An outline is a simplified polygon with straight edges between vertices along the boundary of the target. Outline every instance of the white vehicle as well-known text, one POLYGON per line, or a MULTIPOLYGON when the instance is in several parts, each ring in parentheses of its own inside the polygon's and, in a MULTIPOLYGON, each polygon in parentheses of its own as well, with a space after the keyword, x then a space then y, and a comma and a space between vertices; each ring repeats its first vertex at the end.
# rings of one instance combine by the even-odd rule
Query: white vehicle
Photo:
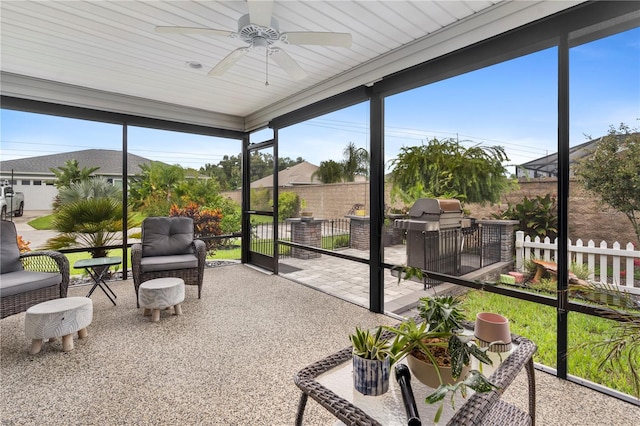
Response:
POLYGON ((4 220, 8 218, 10 213, 18 217, 23 215, 24 209, 24 194, 21 192, 14 192, 12 186, 0 186, 0 200, 1 218, 4 220))

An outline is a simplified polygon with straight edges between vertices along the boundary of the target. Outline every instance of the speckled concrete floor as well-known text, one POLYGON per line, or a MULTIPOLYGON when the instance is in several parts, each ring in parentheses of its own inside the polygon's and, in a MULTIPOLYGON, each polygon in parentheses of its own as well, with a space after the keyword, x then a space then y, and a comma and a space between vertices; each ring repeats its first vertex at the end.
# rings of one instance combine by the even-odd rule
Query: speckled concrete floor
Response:
MULTIPOLYGON (((115 282, 112 286, 118 296, 115 308, 99 289, 93 294, 94 316, 87 339, 74 339, 75 350, 63 353, 60 341, 45 344, 44 351, 36 355, 28 355, 29 342, 24 335, 24 313, 0 320, 0 417, 3 425, 122 425, 127 424, 290 425, 294 423, 299 391, 293 382, 293 376, 301 368, 348 345, 348 335, 356 325, 370 328, 380 324, 394 324, 394 320, 282 278, 266 275, 241 265, 207 269, 202 299, 197 300, 197 288, 188 286, 182 316, 174 316, 163 310, 160 323, 152 323, 136 307, 132 281, 115 282)), ((640 408, 538 372, 538 425, 640 425, 640 408)), ((336 420, 310 400, 305 415, 305 425, 334 425, 336 420)), ((503 396, 516 405, 526 407, 524 377, 519 377, 503 396)), ((88 286, 70 289, 70 296, 85 296, 88 286)))

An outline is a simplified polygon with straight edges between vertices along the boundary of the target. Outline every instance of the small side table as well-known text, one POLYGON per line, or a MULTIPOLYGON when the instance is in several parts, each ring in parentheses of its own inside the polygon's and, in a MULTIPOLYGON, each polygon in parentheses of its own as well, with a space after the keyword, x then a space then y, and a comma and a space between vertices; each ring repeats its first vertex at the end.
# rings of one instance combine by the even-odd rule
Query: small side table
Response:
POLYGON ((84 268, 93 280, 94 284, 87 295, 90 298, 96 287, 100 287, 114 305, 116 305, 115 298, 118 298, 113 291, 104 280, 105 275, 111 266, 117 265, 121 263, 121 258, 116 256, 112 257, 107 257, 84 259, 76 261, 74 265, 75 269, 84 268))
POLYGON ((43 302, 31 307, 26 311, 25 322, 25 333, 28 339, 32 339, 30 354, 37 354, 41 349, 45 339, 53 340, 58 337, 62 337, 63 351, 67 352, 73 350, 73 333, 78 332, 78 338, 84 338, 88 336, 86 327, 92 322, 93 307, 91 299, 84 297, 67 297, 43 302))

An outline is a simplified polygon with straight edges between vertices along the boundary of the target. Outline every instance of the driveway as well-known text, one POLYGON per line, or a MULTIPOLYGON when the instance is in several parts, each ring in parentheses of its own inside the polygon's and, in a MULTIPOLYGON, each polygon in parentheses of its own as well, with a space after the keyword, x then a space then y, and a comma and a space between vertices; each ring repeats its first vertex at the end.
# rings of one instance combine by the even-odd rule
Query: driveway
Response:
POLYGON ((25 210, 23 217, 14 217, 12 221, 16 224, 17 234, 21 236, 25 242, 30 242, 29 246, 32 250, 41 249, 49 238, 55 237, 56 233, 55 231, 45 230, 36 230, 27 223, 36 218, 50 214, 52 211, 29 211, 25 210))

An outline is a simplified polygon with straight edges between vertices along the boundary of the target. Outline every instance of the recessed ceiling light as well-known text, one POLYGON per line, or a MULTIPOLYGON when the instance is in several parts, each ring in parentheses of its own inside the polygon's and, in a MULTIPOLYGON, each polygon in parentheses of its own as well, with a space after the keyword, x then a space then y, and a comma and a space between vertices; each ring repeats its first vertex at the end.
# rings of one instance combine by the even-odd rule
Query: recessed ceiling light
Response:
POLYGON ((186 64, 187 67, 193 69, 199 69, 203 68, 203 65, 201 63, 194 61, 187 61, 186 64))

